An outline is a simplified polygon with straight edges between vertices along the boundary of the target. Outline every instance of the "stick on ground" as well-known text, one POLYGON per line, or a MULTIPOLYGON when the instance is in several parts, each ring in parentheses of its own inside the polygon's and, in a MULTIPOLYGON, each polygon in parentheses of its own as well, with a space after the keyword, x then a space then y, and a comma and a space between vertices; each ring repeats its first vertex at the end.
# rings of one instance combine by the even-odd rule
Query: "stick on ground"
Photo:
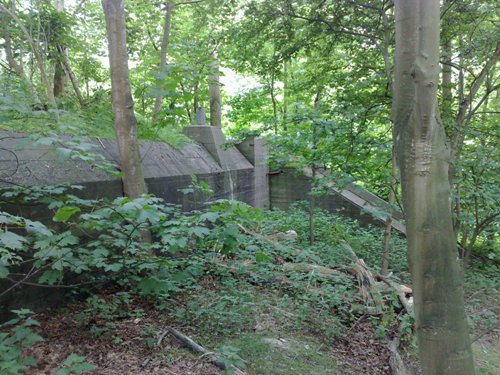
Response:
MULTIPOLYGON (((197 343, 189 337, 183 334, 174 328, 171 327, 166 330, 175 337, 185 346, 195 352, 203 354, 203 356, 209 359, 214 365, 223 370, 227 369, 226 364, 214 353, 209 351, 197 343)), ((241 370, 233 365, 232 367, 237 375, 247 375, 241 370)))

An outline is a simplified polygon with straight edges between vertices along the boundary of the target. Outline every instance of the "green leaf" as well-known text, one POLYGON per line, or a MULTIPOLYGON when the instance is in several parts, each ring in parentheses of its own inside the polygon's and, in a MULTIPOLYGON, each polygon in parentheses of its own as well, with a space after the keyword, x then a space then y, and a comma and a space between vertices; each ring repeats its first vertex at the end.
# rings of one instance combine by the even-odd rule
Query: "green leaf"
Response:
POLYGON ((162 291, 163 290, 165 290, 168 285, 168 283, 164 280, 160 280, 154 277, 149 277, 151 278, 145 278, 141 280, 138 284, 138 288, 141 290, 144 295, 148 295, 158 293, 162 291))
POLYGON ((210 234, 210 230, 204 227, 194 227, 189 229, 189 234, 193 234, 198 237, 200 238, 204 238, 206 235, 210 234))
POLYGON ((52 233, 45 225, 38 221, 36 221, 26 220, 26 229, 28 233, 30 233, 48 236, 52 235, 52 233))
POLYGON ((213 223, 213 222, 217 221, 220 215, 218 213, 214 212, 206 212, 200 216, 200 221, 208 221, 213 223))
POLYGON ((119 263, 114 263, 112 264, 107 264, 103 267, 105 271, 117 272, 118 271, 122 268, 122 265, 119 263))
POLYGON ((9 275, 9 269, 3 265, 0 265, 0 279, 5 278, 9 275))
POLYGON ((63 272, 58 270, 47 270, 39 277, 38 282, 41 284, 47 284, 52 285, 62 280, 63 274, 63 272))
POLYGON ((264 253, 265 252, 259 251, 255 254, 255 259, 257 263, 266 262, 272 262, 273 258, 272 258, 264 253))
POLYGON ((64 222, 68 221, 71 216, 80 211, 80 208, 76 207, 69 206, 66 206, 59 208, 53 218, 53 221, 58 222, 64 222))
POLYGON ((56 148, 56 159, 58 163, 62 163, 69 159, 71 155, 72 151, 71 149, 64 148, 58 147, 60 148, 56 148))
POLYGON ((27 242, 25 238, 16 234, 12 232, 7 231, 5 232, 0 233, 0 243, 1 243, 7 248, 17 250, 17 249, 21 249, 23 245, 23 242, 27 242))

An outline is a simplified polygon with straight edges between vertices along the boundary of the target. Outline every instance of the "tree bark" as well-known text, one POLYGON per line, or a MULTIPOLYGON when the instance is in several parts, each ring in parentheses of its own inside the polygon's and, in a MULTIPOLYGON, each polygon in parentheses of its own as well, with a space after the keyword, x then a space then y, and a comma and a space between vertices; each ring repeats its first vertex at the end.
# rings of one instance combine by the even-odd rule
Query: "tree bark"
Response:
POLYGON ((33 83, 26 74, 22 62, 21 57, 19 62, 15 60, 12 44, 12 40, 10 32, 8 26, 8 18, 6 14, 5 14, 0 17, 0 24, 2 27, 2 36, 4 39, 4 48, 6 59, 10 69, 26 83, 33 98, 34 104, 40 104, 40 100, 36 88, 33 83))
POLYGON ((209 88, 210 106, 210 125, 213 126, 221 127, 221 96, 220 92, 219 71, 219 66, 216 51, 212 52, 211 74, 208 81, 209 88))
POLYGON ((147 192, 142 169, 142 164, 137 136, 137 123, 133 108, 134 104, 131 92, 129 77, 128 59, 126 41, 126 30, 124 6, 123 0, 102 0, 106 22, 112 89, 112 105, 114 114, 115 130, 120 157, 124 195, 134 198, 147 192))
POLYGON ((451 43, 448 39, 443 46, 444 57, 444 61, 442 65, 442 110, 443 114, 442 117, 445 129, 449 129, 452 125, 452 107, 453 103, 452 88, 452 71, 451 62, 452 56, 451 43))
MULTIPOLYGON (((392 208, 385 225, 384 231, 383 248, 383 252, 381 268, 380 274, 384 276, 387 276, 389 268, 390 256, 391 243, 392 231, 392 220, 393 222, 392 208)), ((397 172, 396 163, 397 165, 394 147, 392 150, 391 171, 390 182, 389 187, 388 202, 391 206, 395 204, 397 182, 396 175, 397 172)))
MULTIPOLYGON (((35 44, 29 32, 14 11, 8 9, 1 4, 0 5, 0 13, 6 14, 12 18, 26 38, 27 41, 36 60, 38 69, 39 69, 42 83, 45 89, 49 105, 53 109, 57 109, 57 105, 53 93, 52 87, 46 72, 44 58, 35 44)), ((57 111, 55 114, 57 122, 59 118, 57 111)))
POLYGON ((287 132, 287 122, 288 102, 288 63, 286 59, 285 59, 283 63, 283 130, 287 132))
MULTIPOLYGON (((165 15, 164 24, 163 35, 160 52, 160 58, 159 71, 163 72, 165 69, 167 58, 167 51, 170 39, 171 23, 172 14, 174 9, 174 4, 169 2, 165 3, 165 15)), ((157 121, 160 112, 163 99, 163 85, 159 85, 158 92, 156 96, 153 110, 152 121, 153 125, 157 121)))
POLYGON ((406 221, 409 263, 412 277, 415 307, 416 329, 422 370, 425 375, 474 375, 473 357, 464 310, 462 282, 452 222, 450 203, 450 186, 448 178, 449 152, 445 143, 446 138, 439 114, 437 102, 437 86, 439 75, 439 0, 395 0, 396 27, 395 88, 393 103, 394 141, 400 170, 406 221))
MULTIPOLYGON (((54 70, 53 91, 55 98, 59 97, 63 94, 66 82, 66 76, 62 60, 63 56, 66 52, 66 46, 62 45, 58 45, 56 48, 56 56, 54 70)), ((56 5, 55 7, 57 11, 63 13, 64 11, 64 0, 56 0, 56 5)))
POLYGON ((71 64, 69 59, 68 54, 67 48, 64 48, 64 50, 60 50, 59 52, 62 59, 62 64, 66 73, 67 73, 71 82, 76 95, 80 105, 81 106, 83 107, 85 105, 85 101, 79 87, 77 79, 71 67, 71 64))

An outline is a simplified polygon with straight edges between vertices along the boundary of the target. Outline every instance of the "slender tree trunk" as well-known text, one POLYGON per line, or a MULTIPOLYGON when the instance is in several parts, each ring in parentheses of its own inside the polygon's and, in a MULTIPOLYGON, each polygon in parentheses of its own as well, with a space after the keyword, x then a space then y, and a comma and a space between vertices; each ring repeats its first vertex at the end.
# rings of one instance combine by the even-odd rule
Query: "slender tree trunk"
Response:
MULTIPOLYGON (((165 15, 164 22, 163 35, 160 52, 160 58, 159 71, 164 72, 167 60, 167 51, 170 39, 171 27, 171 20, 174 7, 174 3, 166 2, 165 5, 165 15)), ((157 121, 160 112, 163 99, 163 85, 159 85, 158 92, 156 96, 153 110, 152 121, 153 125, 157 121)))
POLYGON ((494 68, 500 55, 500 41, 496 46, 495 50, 484 65, 481 71, 474 81, 469 90, 467 96, 463 96, 463 71, 462 74, 462 97, 460 101, 459 110, 455 119, 454 131, 451 135, 451 146, 452 162, 455 163, 459 161, 464 141, 465 135, 469 125, 471 116, 479 107, 472 108, 473 101, 479 90, 487 79, 489 71, 494 68))
MULTIPOLYGON (((57 45, 56 50, 57 60, 55 65, 54 74, 54 96, 58 97, 62 95, 66 84, 67 77, 69 77, 78 100, 82 107, 86 104, 80 90, 76 77, 72 69, 69 57, 67 45, 57 45)), ((64 0, 56 0, 56 9, 60 12, 64 13, 65 9, 64 0)))
POLYGON ((422 368, 424 375, 474 375, 473 359, 465 316, 461 274, 452 222, 450 203, 450 186, 448 178, 449 152, 445 144, 446 138, 439 114, 437 102, 437 90, 439 74, 439 0, 395 0, 396 27, 395 88, 393 103, 394 139, 400 171, 407 229, 408 255, 414 291, 416 329, 422 368))
POLYGON ((209 86, 210 108, 210 122, 211 126, 221 127, 221 96, 220 92, 219 71, 219 67, 216 50, 212 53, 211 74, 208 81, 209 86))
MULTIPOLYGON (((66 55, 66 46, 62 45, 58 45, 56 48, 56 56, 54 70, 54 77, 53 81, 54 86, 53 91, 55 98, 59 97, 63 94, 65 86, 66 80, 66 76, 62 61, 64 53, 66 55)), ((63 13, 64 11, 64 0, 56 0, 56 5, 55 7, 57 11, 63 13)))
POLYGON ((396 164, 396 157, 394 148, 393 146, 392 152, 392 156, 391 165, 392 163, 389 191, 388 198, 388 202, 391 206, 391 211, 386 221, 384 232, 383 248, 383 252, 381 268, 381 274, 384 276, 388 275, 390 255, 391 244, 392 228, 393 217, 392 212, 392 207, 395 203, 396 192, 397 182, 396 175, 397 171, 396 164))
POLYGON ((63 48, 65 49, 59 51, 60 55, 62 59, 62 64, 66 73, 68 75, 80 105, 81 106, 83 107, 85 105, 85 101, 79 87, 78 81, 72 69, 68 54, 67 48, 63 48))
POLYGON ((26 74, 23 65, 21 57, 19 62, 15 60, 12 44, 12 40, 10 32, 8 26, 8 18, 6 14, 3 14, 0 18, 0 24, 2 28, 2 36, 4 39, 4 48, 6 59, 10 69, 26 83, 33 98, 33 100, 36 104, 40 104, 40 100, 36 88, 33 83, 26 74))
POLYGON ((283 83, 283 128, 286 132, 287 128, 287 122, 288 100, 288 64, 287 60, 284 61, 283 70, 283 76, 284 74, 283 83))
MULTIPOLYGON (((381 11, 381 15, 384 33, 383 44, 379 46, 383 58, 385 71, 387 80, 387 88, 392 98, 394 89, 393 84, 391 64, 389 49, 391 38, 390 30, 387 15, 387 9, 383 8, 381 11)), ((381 274, 385 276, 388 272, 390 260, 390 252, 392 232, 392 225, 393 219, 391 211, 385 224, 383 242, 383 249, 381 269, 381 274)), ((388 203, 392 206, 395 202, 395 195, 397 183, 396 172, 397 174, 395 149, 393 145, 391 152, 391 175, 389 185, 388 203)))
MULTIPOLYGON (((54 72, 54 80, 53 78, 54 84, 53 93, 56 98, 62 96, 63 92, 64 92, 66 76, 62 64, 61 60, 60 62, 61 57, 60 55, 55 63, 54 72)), ((58 50, 61 46, 58 46, 58 50)), ((64 51, 60 53, 66 53, 64 51)))
MULTIPOLYGON (((23 23, 15 13, 15 12, 6 8, 0 3, 0 12, 8 15, 12 18, 26 38, 26 39, 30 46, 32 52, 36 60, 38 69, 39 69, 42 83, 45 89, 48 100, 49 106, 53 109, 57 109, 57 105, 53 93, 52 86, 47 75, 45 67, 45 62, 43 57, 39 50, 35 44, 30 34, 26 28, 23 23)), ((59 121, 59 117, 56 111, 55 117, 57 121, 59 121)))
POLYGON ((273 123, 274 133, 277 134, 278 130, 277 106, 275 91, 275 71, 274 66, 272 69, 270 87, 270 94, 272 103, 273 113, 273 123))
MULTIPOLYGON (((317 124, 318 123, 314 122, 312 132, 313 132, 312 159, 311 168, 312 172, 311 187, 311 193, 309 209, 309 244, 312 246, 315 240, 314 233, 314 212, 316 205, 316 192, 313 191, 316 183, 316 174, 317 142, 317 124)), ((315 97, 314 102, 314 110, 317 115, 319 115, 321 98, 322 87, 318 86, 315 97)))
POLYGON ((452 57, 451 43, 448 39, 443 46, 444 57, 444 61, 442 65, 442 116, 443 122, 445 129, 450 129, 452 126, 452 107, 453 103, 452 88, 452 69, 451 65, 452 57))
POLYGON ((106 20, 112 90, 112 104, 115 120, 115 129, 120 157, 124 195, 135 198, 147 192, 142 169, 142 164, 137 136, 137 123, 133 108, 134 104, 131 92, 129 77, 128 59, 126 41, 126 30, 124 4, 122 0, 101 0, 106 20))
POLYGON ((193 113, 197 113, 199 106, 200 108, 199 99, 199 82, 197 79, 194 83, 193 88, 193 113))

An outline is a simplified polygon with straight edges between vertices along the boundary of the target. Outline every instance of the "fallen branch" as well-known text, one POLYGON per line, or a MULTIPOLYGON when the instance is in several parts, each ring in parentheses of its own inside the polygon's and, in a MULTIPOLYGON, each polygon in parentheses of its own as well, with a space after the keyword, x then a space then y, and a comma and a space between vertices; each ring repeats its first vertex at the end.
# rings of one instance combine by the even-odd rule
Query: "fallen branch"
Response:
POLYGON ((398 349, 400 344, 400 336, 402 332, 403 323, 401 323, 397 334, 394 338, 389 344, 389 349, 391 354, 389 359, 389 363, 391 370, 392 375, 410 375, 411 373, 405 365, 401 356, 398 349))
POLYGON ((272 305, 268 305, 269 308, 273 310, 274 310, 282 315, 287 317, 290 318, 294 318, 298 317, 294 314, 272 305))
POLYGON ((484 330, 478 334, 471 338, 471 342, 473 343, 477 341, 486 335, 493 331, 496 331, 500 325, 500 324, 497 323, 485 330, 484 330))
MULTIPOLYGON (((209 351, 197 343, 189 337, 183 334, 174 328, 169 327, 166 331, 171 334, 181 342, 185 346, 194 352, 201 353, 203 357, 208 358, 214 365, 223 370, 226 370, 227 368, 226 364, 214 353, 209 351)), ((247 375, 242 370, 233 365, 231 365, 236 375, 247 375)))
POLYGON ((357 279, 360 292, 367 306, 372 305, 380 304, 382 300, 375 281, 373 274, 365 263, 363 259, 358 258, 356 254, 350 245, 347 242, 343 241, 342 242, 343 247, 349 252, 355 263, 354 262, 353 270, 355 274, 357 279))
POLYGON ((396 292, 401 303, 408 313, 412 313, 412 305, 411 305, 409 300, 406 296, 406 294, 408 294, 412 293, 412 292, 411 288, 409 288, 403 285, 397 284, 392 281, 384 276, 380 275, 376 276, 385 283, 396 292))
POLYGON ((240 224, 237 224, 241 232, 249 236, 252 236, 259 240, 267 243, 273 246, 279 250, 287 250, 282 244, 277 241, 279 239, 293 238, 296 237, 296 233, 294 231, 290 231, 286 233, 280 233, 272 235, 268 237, 251 231, 246 228, 240 224))
POLYGON ((322 266, 313 264, 297 263, 289 263, 287 262, 282 265, 284 271, 311 273, 323 276, 327 276, 343 274, 341 271, 322 266))

